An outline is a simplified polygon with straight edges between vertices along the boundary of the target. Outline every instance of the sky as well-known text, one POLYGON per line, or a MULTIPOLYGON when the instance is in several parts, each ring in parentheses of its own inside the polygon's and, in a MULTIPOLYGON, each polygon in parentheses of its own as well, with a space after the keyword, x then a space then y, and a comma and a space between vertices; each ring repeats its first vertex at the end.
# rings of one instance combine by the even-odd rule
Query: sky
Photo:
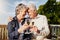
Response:
POLYGON ((27 4, 32 3, 36 5, 37 9, 38 9, 39 6, 44 4, 48 1, 46 0, 0 0, 0 24, 8 24, 8 17, 10 16, 14 17, 15 15, 15 7, 18 6, 16 5, 20 3, 27 4))
POLYGON ((58 2, 60 2, 60 0, 55 0, 58 2))

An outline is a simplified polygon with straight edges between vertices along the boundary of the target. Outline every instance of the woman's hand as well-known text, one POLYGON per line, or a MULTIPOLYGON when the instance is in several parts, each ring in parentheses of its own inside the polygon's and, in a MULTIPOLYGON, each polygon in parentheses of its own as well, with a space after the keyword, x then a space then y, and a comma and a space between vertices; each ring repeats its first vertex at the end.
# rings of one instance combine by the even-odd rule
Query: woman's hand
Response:
POLYGON ((23 26, 18 29, 19 34, 20 33, 23 32, 30 27, 29 26, 29 25, 25 23, 23 26))

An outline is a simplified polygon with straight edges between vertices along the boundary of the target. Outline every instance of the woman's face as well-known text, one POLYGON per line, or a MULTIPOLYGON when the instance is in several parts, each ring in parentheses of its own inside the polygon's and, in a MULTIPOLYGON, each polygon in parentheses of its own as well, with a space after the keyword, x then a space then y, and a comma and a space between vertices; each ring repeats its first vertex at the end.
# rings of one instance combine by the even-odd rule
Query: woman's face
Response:
POLYGON ((20 9, 16 12, 20 14, 17 14, 21 16, 20 17, 22 20, 25 16, 27 11, 27 8, 23 8, 21 11, 20 9))

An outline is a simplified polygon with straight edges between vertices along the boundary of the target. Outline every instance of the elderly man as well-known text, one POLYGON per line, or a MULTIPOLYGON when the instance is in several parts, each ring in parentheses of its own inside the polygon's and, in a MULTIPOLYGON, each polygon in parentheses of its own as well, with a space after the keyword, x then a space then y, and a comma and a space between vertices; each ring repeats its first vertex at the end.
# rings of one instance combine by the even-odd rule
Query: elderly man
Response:
POLYGON ((33 27, 29 30, 33 33, 34 33, 35 36, 36 34, 36 40, 49 40, 45 38, 47 37, 46 36, 50 33, 47 20, 46 16, 42 15, 40 15, 37 13, 36 6, 33 4, 29 4, 28 7, 29 8, 28 12, 30 19, 31 17, 30 23, 30 27, 33 27), (32 24, 33 22, 33 26, 32 24))
POLYGON ((16 8, 16 16, 12 19, 14 20, 11 20, 8 24, 8 28, 7 26, 8 30, 8 36, 9 40, 23 40, 23 34, 24 30, 28 29, 30 27, 25 23, 24 25, 25 18, 24 18, 27 10, 28 8, 23 4, 19 4, 16 8))

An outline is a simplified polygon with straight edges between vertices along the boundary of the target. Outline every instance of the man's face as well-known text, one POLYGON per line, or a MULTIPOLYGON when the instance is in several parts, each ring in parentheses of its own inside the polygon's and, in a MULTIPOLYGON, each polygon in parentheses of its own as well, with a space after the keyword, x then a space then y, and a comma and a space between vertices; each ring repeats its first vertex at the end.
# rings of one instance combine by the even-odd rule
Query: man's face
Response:
POLYGON ((28 13, 31 19, 32 18, 35 16, 35 10, 33 8, 29 8, 28 13))

